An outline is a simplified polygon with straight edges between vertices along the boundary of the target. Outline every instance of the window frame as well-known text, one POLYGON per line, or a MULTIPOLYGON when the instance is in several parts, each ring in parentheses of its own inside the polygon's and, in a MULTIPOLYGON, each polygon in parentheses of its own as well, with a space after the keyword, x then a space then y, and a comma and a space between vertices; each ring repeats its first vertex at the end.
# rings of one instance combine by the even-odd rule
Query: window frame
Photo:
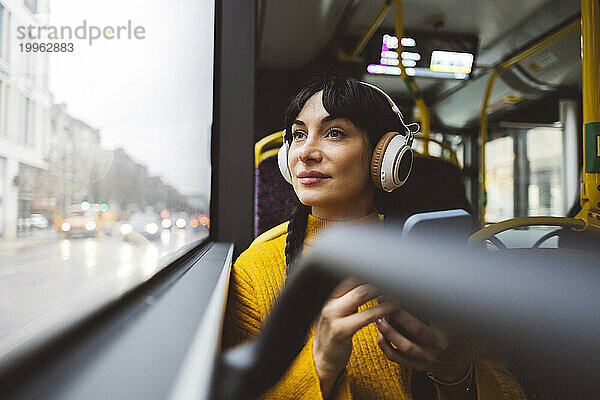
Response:
MULTIPOLYGON (((58 376, 51 366, 59 358, 66 368, 76 367, 89 372, 94 368, 94 363, 87 363, 73 357, 73 351, 85 357, 91 351, 105 353, 111 351, 111 343, 107 343, 107 335, 116 341, 122 340, 129 330, 136 330, 142 337, 154 334, 154 330, 140 325, 141 320, 151 318, 155 327, 161 326, 162 321, 153 310, 153 299, 161 297, 192 299, 194 295, 211 293, 197 289, 203 283, 207 269, 217 278, 208 287, 213 289, 210 306, 215 307, 210 316, 213 320, 209 325, 218 330, 209 334, 213 341, 220 341, 221 320, 224 314, 228 278, 234 252, 233 244, 227 242, 215 243, 210 240, 215 236, 213 228, 218 222, 212 220, 212 207, 217 189, 213 182, 211 189, 211 227, 208 237, 189 243, 177 251, 169 255, 155 274, 132 285, 123 295, 105 299, 101 302, 78 312, 67 316, 51 330, 40 332, 30 338, 31 340, 0 359, 0 398, 6 391, 25 390, 24 398, 40 398, 26 388, 45 387, 44 398, 63 398, 64 393, 78 385, 68 373, 58 376), (48 382, 40 376, 47 373, 62 383, 48 387, 48 382), (176 288, 183 284, 187 287, 185 296, 181 296, 182 291, 176 288)), ((220 49, 222 36, 218 33, 223 26, 221 12, 225 8, 223 3, 245 4, 245 0, 215 0, 213 85, 214 89, 213 118, 213 128, 211 132, 211 157, 213 180, 216 174, 214 150, 216 146, 224 144, 219 140, 220 129, 215 128, 215 115, 220 115, 218 99, 222 98, 216 90, 223 90, 217 81, 221 81, 221 60, 216 56, 226 53, 220 49)), ((164 337, 147 352, 159 352, 162 346, 181 346, 168 337, 164 337)), ((196 312, 181 315, 181 320, 201 319, 202 315, 196 308, 202 305, 191 302, 196 312)), ((26 94, 14 93, 21 106, 26 106, 26 94)), ((170 302, 170 314, 177 315, 180 310, 177 303, 170 302)), ((117 372, 120 362, 114 362, 115 380, 122 376, 117 372)), ((145 389, 132 378, 130 388, 145 389)), ((151 366, 160 373, 163 367, 159 362, 151 366)), ((130 340, 125 347, 135 347, 136 340, 130 340)), ((236 203, 240 200, 235 194, 231 197, 236 203)), ((21 142, 20 133, 15 139, 21 142)), ((215 358, 218 349, 214 346, 215 358)), ((134 398, 149 398, 142 395, 134 398)), ((210 379, 210 374, 206 373, 206 379, 210 379)))
POLYGON ((233 253, 233 245, 214 243, 205 240, 189 249, 154 276, 133 289, 124 296, 89 312, 87 316, 71 323, 65 322, 61 328, 42 334, 36 342, 20 348, 18 352, 0 358, 0 398, 43 399, 81 398, 82 391, 87 399, 130 398, 160 399, 184 378, 179 376, 188 359, 188 346, 197 346, 197 342, 209 340, 212 362, 206 363, 202 375, 209 380, 218 355, 221 330, 220 322, 224 315, 227 284, 233 253), (153 360, 157 362, 143 362, 143 369, 136 368, 138 359, 153 360), (114 385, 107 386, 102 378, 110 375, 114 385), (184 343, 174 338, 184 338, 184 343), (199 334, 198 327, 203 327, 199 334))

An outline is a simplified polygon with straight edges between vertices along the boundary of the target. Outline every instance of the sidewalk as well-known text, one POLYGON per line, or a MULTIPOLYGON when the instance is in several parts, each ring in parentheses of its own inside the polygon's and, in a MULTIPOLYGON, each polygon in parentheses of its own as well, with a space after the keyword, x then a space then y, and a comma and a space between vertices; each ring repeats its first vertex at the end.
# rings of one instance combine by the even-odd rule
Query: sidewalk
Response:
POLYGON ((55 242, 62 237, 54 230, 48 230, 46 231, 34 232, 30 234, 19 237, 15 239, 5 240, 0 237, 0 251, 8 250, 21 249, 35 246, 47 243, 55 242))

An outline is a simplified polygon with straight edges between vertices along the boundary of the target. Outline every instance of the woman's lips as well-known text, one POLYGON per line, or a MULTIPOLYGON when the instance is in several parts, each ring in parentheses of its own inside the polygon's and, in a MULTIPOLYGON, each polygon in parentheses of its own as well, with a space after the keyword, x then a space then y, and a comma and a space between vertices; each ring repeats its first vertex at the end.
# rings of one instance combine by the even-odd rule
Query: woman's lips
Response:
POLYGON ((327 179, 331 178, 330 176, 323 173, 317 170, 303 170, 297 175, 300 183, 304 185, 312 185, 320 183, 327 179))
POLYGON ((324 181, 327 179, 329 179, 329 177, 305 177, 301 178, 298 178, 300 183, 304 185, 311 185, 323 182, 324 181))

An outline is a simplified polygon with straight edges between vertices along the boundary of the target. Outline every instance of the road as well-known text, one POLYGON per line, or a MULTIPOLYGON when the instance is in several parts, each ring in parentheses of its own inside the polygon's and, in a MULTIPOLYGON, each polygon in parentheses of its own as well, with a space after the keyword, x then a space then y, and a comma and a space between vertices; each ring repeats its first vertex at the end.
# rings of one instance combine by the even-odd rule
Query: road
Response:
POLYGON ((206 237, 208 233, 196 233, 190 230, 163 231, 159 240, 149 241, 139 237, 131 242, 100 235, 96 238, 67 238, 57 235, 51 235, 43 239, 33 238, 28 246, 26 240, 13 245, 4 243, 0 251, 0 357, 44 330, 53 328, 63 316, 76 314, 79 308, 89 308, 121 295, 160 270, 174 252, 186 244, 206 237))

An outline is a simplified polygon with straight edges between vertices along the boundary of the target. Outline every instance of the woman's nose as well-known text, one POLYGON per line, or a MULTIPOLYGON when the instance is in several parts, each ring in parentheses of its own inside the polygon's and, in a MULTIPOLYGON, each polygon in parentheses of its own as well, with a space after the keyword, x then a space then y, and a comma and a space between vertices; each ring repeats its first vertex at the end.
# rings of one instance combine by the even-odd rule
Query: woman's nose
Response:
POLYGON ((318 140, 315 136, 309 137, 302 145, 301 149, 299 149, 298 156, 299 160, 304 162, 311 161, 320 161, 322 158, 322 154, 318 140))

